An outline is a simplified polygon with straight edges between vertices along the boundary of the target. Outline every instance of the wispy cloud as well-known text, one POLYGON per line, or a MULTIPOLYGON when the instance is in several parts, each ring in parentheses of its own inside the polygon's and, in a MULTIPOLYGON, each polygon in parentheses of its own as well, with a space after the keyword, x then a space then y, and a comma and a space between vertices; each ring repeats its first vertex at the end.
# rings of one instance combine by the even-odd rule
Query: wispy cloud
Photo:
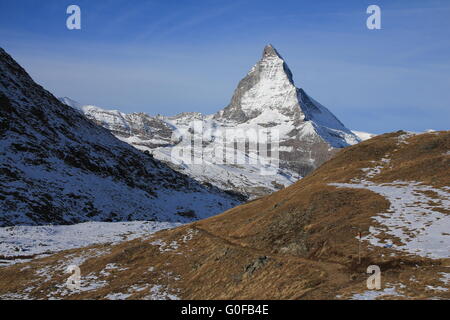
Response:
POLYGON ((150 24, 141 32, 135 37, 135 41, 140 41, 150 39, 157 41, 166 38, 175 33, 189 29, 205 23, 211 20, 217 19, 221 16, 234 10, 239 6, 239 2, 233 2, 220 7, 212 6, 204 6, 206 7, 199 6, 193 11, 180 10, 173 12, 150 24))

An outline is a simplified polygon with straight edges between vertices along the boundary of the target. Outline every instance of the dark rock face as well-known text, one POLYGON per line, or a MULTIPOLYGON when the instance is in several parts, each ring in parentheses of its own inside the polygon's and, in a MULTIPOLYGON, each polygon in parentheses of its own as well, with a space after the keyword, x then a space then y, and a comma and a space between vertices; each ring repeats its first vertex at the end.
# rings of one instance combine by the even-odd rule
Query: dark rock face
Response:
MULTIPOLYGON (((101 221, 138 220, 190 221, 192 218, 176 215, 177 208, 184 212, 195 211, 198 218, 218 213, 239 203, 238 197, 228 195, 214 188, 204 186, 186 176, 174 171, 152 157, 115 138, 109 131, 96 125, 79 112, 63 104, 51 94, 33 81, 30 77, 4 50, 0 50, 0 226, 19 224, 67 224, 92 220, 101 221)), ((141 122, 153 129, 155 123, 144 118, 141 122)), ((167 128, 161 127, 160 132, 164 133, 167 128)))

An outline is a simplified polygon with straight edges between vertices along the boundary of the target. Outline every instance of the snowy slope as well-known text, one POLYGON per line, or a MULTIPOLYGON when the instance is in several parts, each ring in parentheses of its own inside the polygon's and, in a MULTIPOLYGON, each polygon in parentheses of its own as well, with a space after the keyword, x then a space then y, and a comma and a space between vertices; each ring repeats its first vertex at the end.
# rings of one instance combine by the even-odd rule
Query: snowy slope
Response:
MULTIPOLYGON (((284 60, 271 45, 265 47, 262 58, 240 82, 228 106, 214 115, 186 112, 173 117, 151 116, 144 113, 125 114, 118 111, 107 110, 93 106, 85 106, 81 107, 87 118, 108 129, 120 139, 140 149, 151 152, 155 158, 165 161, 174 168, 199 181, 209 183, 222 189, 234 191, 253 197, 269 193, 289 185, 309 173, 331 157, 337 149, 358 143, 361 139, 342 124, 330 111, 294 85, 293 76, 284 60), (238 140, 244 133, 263 128, 278 132, 279 154, 279 164, 272 168, 273 176, 260 175, 261 168, 265 166, 264 162, 250 165, 249 163, 216 163, 213 155, 226 131, 228 138, 238 140), (204 159, 201 163, 188 163, 176 155, 174 148, 187 148, 193 139, 203 139, 203 150, 194 153, 197 159, 204 159), (200 122, 205 133, 203 137, 192 135, 193 122, 200 122)), ((237 151, 238 155, 249 160, 253 157, 250 151, 237 151)), ((234 153, 231 148, 225 147, 229 152, 234 153)))
POLYGON ((376 134, 369 133, 360 131, 352 130, 353 133, 357 136, 358 136, 361 141, 364 141, 372 138, 376 136, 376 134))
MULTIPOLYGON (((378 183, 370 181, 378 176, 387 168, 391 167, 391 155, 387 152, 379 162, 374 162, 374 166, 369 168, 361 168, 365 176, 361 179, 353 178, 352 183, 332 183, 331 185, 342 188, 366 189, 378 194, 390 201, 390 208, 372 219, 378 224, 370 227, 370 234, 362 239, 373 245, 381 247, 393 244, 393 239, 400 241, 399 245, 394 246, 395 250, 400 250, 407 253, 435 259, 444 258, 450 258, 450 237, 448 233, 450 222, 450 215, 445 213, 450 207, 450 186, 439 188, 416 181, 406 181, 398 180, 387 183, 378 183)), ((399 136, 397 144, 408 144, 407 140, 419 134, 409 132, 399 136)))
MULTIPOLYGON (((227 128, 210 116, 206 116, 196 113, 185 113, 172 117, 153 117, 144 113, 126 114, 113 110, 107 110, 92 106, 82 106, 81 108, 86 116, 96 123, 108 129, 120 139, 143 151, 148 151, 157 159, 166 163, 174 169, 187 175, 202 183, 208 183, 221 189, 239 193, 251 198, 269 193, 291 184, 302 177, 295 171, 283 168, 274 168, 275 175, 261 175, 261 163, 237 163, 226 162, 222 163, 217 163, 214 158, 213 152, 219 145, 213 141, 227 128), (194 150, 196 159, 204 159, 201 163, 185 161, 174 149, 190 148, 191 139, 203 139, 207 141, 202 150, 194 150), (201 137, 197 135, 191 136, 192 121, 198 121, 202 123, 203 129, 210 134, 201 137)), ((238 129, 247 130, 256 126, 249 124, 248 126, 243 125, 238 129)), ((241 157, 246 158, 251 156, 237 150, 241 157)), ((231 148, 226 148, 230 154, 235 151, 231 148)))
POLYGON ((0 164, 0 226, 23 224, 27 225, 50 224, 70 224, 88 221, 148 220, 186 222, 216 214, 234 206, 240 202, 238 198, 222 192, 216 188, 203 186, 194 180, 173 170, 152 157, 115 138, 110 132, 86 119, 81 113, 63 104, 33 81, 29 76, 4 50, 0 48, 0 151, 2 160, 0 164))
POLYGON ((58 99, 63 103, 75 109, 77 109, 81 111, 82 109, 83 104, 68 97, 62 97, 58 99))
MULTIPOLYGON (((443 258, 450 258, 450 238, 447 233, 450 223, 450 216, 441 212, 450 207, 450 188, 444 190, 430 186, 422 185, 418 182, 404 181, 398 181, 391 183, 377 184, 367 181, 363 181, 359 183, 336 183, 331 185, 344 188, 366 189, 384 196, 391 204, 389 210, 373 219, 383 227, 370 227, 370 235, 363 238, 372 245, 382 247, 386 246, 386 238, 381 236, 383 232, 393 239, 398 239, 402 243, 394 248, 408 253, 436 259, 443 258), (440 196, 438 200, 427 195, 427 193, 436 194, 440 196)), ((392 245, 392 240, 387 241, 392 245)))
POLYGON ((180 225, 179 223, 148 221, 134 221, 132 222, 88 222, 74 225, 44 226, 17 226, 0 228, 0 257, 0 266, 23 262, 25 257, 35 256, 34 258, 64 250, 85 247, 92 245, 106 243, 112 244, 147 236, 161 230, 172 228, 180 225))

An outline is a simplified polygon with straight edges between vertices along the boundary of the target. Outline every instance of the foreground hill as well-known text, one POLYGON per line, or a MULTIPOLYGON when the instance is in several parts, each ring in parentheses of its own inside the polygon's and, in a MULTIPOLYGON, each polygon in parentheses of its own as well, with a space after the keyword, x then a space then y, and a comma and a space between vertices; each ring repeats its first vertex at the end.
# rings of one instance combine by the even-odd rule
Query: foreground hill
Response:
POLYGON ((450 203, 450 131, 416 135, 403 132, 382 135, 344 149, 309 176, 290 187, 260 199, 241 205, 215 217, 112 246, 102 245, 67 251, 28 263, 0 269, 0 298, 125 299, 364 299, 374 298, 395 299, 450 299, 450 293, 450 203), (82 278, 81 291, 71 292, 64 286, 68 275, 63 272, 69 264, 80 265, 82 278), (382 291, 370 291, 366 287, 368 265, 378 265, 382 272, 382 291), (358 235, 359 230, 364 238, 361 244, 361 264, 358 258, 358 235))
POLYGON ((70 224, 87 221, 151 220, 188 222, 200 218, 205 218, 239 204, 239 198, 220 191, 216 188, 204 186, 192 179, 173 170, 152 157, 115 138, 108 130, 96 125, 74 109, 62 103, 51 94, 33 81, 29 75, 0 47, 0 226, 52 224, 70 224))

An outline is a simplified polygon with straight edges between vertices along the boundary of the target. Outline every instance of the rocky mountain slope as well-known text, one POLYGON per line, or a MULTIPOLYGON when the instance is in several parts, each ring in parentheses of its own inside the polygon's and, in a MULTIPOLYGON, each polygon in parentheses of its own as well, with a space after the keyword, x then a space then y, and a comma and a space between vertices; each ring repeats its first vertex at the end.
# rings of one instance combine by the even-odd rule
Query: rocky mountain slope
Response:
POLYGON ((342 150, 333 158, 310 175, 291 186, 273 194, 237 207, 211 218, 116 245, 101 245, 67 251, 30 262, 0 269, 0 298, 61 299, 324 299, 450 299, 450 202, 450 131, 419 134, 400 132, 381 135, 342 150), (69 274, 64 272, 70 263, 81 266, 81 290, 71 291, 64 285, 69 274), (366 287, 367 267, 375 264, 381 268, 381 290, 370 290, 366 287), (359 259, 358 232, 362 235, 359 259))
MULTIPOLYGON (((264 50, 262 58, 239 83, 230 103, 227 107, 213 115, 188 112, 171 117, 158 116, 154 117, 144 113, 125 114, 118 111, 106 110, 93 106, 84 106, 80 108, 88 118, 110 130, 117 137, 140 149, 149 151, 158 159, 173 165, 175 169, 184 173, 199 181, 209 183, 222 189, 235 191, 251 197, 255 197, 267 194, 289 185, 306 175, 332 156, 338 149, 362 141, 359 137, 349 130, 327 109, 308 95, 303 89, 299 89, 294 85, 293 76, 284 60, 272 46, 268 45, 264 50), (247 160, 243 163, 232 162, 218 163, 215 158, 215 150, 222 147, 224 135, 238 143, 258 144, 257 138, 244 134, 261 129, 277 133, 278 146, 272 145, 271 148, 277 152, 279 161, 272 170, 273 174, 261 175, 260 170, 268 164, 264 161, 251 162, 253 155, 249 148, 237 151, 237 155, 247 160), (202 140, 202 150, 194 151, 195 157, 204 161, 198 163, 190 163, 174 152, 174 148, 182 149, 190 146, 194 139, 202 140), (201 133, 193 131, 194 122, 203 129, 201 133)), ((230 154, 234 154, 233 142, 229 140, 224 149, 230 154)), ((65 103, 80 109, 79 104, 67 98, 60 98, 65 103)))
POLYGON ((239 204, 240 198, 223 192, 213 187, 207 187, 190 178, 175 171, 146 154, 117 139, 107 130, 94 124, 79 112, 65 105, 36 83, 4 50, 0 50, 0 226, 23 224, 29 225, 44 224, 69 224, 86 221, 151 220, 185 222, 207 217, 239 204))

